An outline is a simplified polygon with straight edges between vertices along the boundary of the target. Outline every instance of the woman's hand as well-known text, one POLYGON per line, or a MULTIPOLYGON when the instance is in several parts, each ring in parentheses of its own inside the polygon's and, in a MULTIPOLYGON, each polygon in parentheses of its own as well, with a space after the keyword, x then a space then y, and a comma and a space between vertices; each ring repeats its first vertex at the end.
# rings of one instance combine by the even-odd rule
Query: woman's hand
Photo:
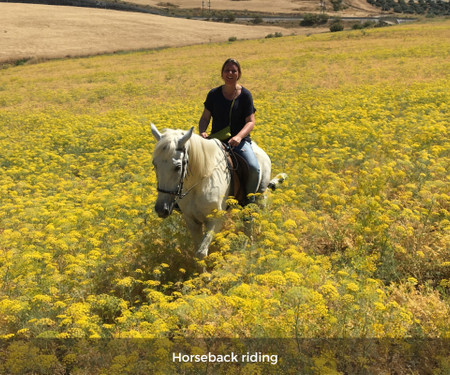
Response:
POLYGON ((239 145, 241 143, 242 139, 239 135, 237 135, 233 137, 228 141, 228 143, 231 147, 235 147, 239 145))
POLYGON ((248 136, 253 129, 255 124, 255 117, 254 113, 249 116, 246 117, 246 123, 245 125, 239 133, 231 138, 228 142, 228 143, 231 147, 235 147, 239 145, 246 136, 248 136))
POLYGON ((209 133, 204 132, 200 133, 200 135, 201 137, 206 139, 207 137, 208 139, 208 134, 209 133))

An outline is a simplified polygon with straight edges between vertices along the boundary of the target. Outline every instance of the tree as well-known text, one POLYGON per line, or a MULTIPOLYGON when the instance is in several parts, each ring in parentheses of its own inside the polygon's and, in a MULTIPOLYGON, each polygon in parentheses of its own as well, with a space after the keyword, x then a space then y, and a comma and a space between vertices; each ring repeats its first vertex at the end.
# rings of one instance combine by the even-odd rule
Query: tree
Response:
POLYGON ((334 11, 338 11, 342 9, 342 4, 343 0, 330 0, 332 4, 333 8, 334 11))

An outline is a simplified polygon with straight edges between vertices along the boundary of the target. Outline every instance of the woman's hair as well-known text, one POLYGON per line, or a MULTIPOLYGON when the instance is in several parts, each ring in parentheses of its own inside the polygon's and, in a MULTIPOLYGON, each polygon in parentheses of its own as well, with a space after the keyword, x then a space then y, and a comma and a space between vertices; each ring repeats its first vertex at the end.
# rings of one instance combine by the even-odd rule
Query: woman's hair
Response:
POLYGON ((241 75, 241 67, 239 63, 236 59, 230 58, 228 58, 224 63, 222 67, 221 74, 223 74, 225 68, 228 63, 231 63, 237 66, 238 70, 239 76, 241 75))

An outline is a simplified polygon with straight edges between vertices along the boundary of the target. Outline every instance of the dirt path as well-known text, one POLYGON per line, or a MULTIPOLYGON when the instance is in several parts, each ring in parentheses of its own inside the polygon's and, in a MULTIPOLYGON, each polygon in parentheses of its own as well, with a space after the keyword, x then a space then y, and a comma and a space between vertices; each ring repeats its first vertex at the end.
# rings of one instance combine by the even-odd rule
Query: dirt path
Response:
POLYGON ((272 33, 280 32, 284 35, 309 33, 327 31, 327 29, 310 29, 304 28, 292 29, 270 26, 250 26, 172 18, 147 14, 98 9, 28 4, 0 3, 0 62, 16 61, 22 59, 43 59, 73 56, 82 56, 128 50, 146 49, 226 41, 231 37, 242 39, 262 38, 272 33))

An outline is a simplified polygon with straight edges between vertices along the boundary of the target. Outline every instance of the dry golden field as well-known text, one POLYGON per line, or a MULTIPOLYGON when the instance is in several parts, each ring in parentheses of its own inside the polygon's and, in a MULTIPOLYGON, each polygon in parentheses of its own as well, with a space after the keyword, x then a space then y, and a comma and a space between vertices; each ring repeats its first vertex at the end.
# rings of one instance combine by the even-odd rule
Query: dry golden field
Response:
POLYGON ((32 59, 36 60, 72 56, 83 56, 129 50, 149 49, 226 41, 231 37, 242 39, 252 39, 263 38, 268 34, 280 32, 284 35, 316 33, 326 31, 326 28, 306 28, 288 29, 272 26, 260 26, 256 27, 241 25, 173 18, 147 14, 97 9, 26 4, 0 3, 0 63, 22 59, 32 59))

